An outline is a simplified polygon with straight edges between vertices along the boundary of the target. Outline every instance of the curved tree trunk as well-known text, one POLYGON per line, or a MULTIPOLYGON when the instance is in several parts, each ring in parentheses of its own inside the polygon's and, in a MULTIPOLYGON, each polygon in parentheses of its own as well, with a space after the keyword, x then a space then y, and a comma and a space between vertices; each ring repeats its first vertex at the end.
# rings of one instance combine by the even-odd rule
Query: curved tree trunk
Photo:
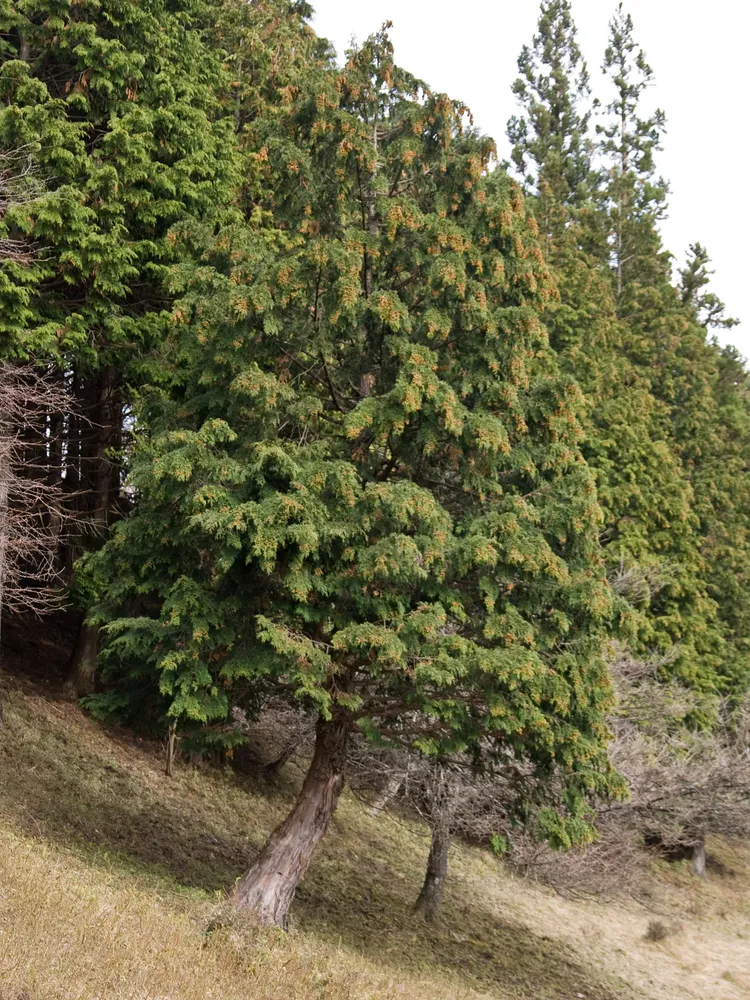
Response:
POLYGON ((272 833, 256 861, 239 881, 233 893, 234 904, 250 915, 258 924, 286 928, 288 915, 297 887, 304 877, 314 853, 328 826, 343 788, 348 727, 346 720, 336 719, 329 721, 319 719, 316 728, 316 739, 313 759, 292 812, 272 833))
POLYGON ((439 823, 433 827, 432 840, 424 882, 414 908, 415 912, 423 916, 426 921, 431 922, 436 920, 443 897, 448 869, 448 858, 451 841, 451 836, 449 830, 439 823))
POLYGON ((67 695, 77 699, 93 693, 96 674, 96 664, 99 648, 100 629, 98 625, 87 625, 84 620, 80 626, 75 645, 69 663, 68 674, 65 684, 65 691, 67 695))

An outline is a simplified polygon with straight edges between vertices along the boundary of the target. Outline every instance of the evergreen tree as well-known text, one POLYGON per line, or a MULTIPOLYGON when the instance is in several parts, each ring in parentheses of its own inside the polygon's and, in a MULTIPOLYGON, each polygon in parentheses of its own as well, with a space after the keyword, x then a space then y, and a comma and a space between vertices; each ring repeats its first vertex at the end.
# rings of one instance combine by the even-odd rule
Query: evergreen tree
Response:
POLYGON ((621 2, 610 24, 609 40, 602 69, 613 85, 616 97, 605 107, 611 121, 596 128, 602 138, 600 145, 606 164, 606 178, 603 188, 606 206, 610 220, 611 238, 610 245, 618 302, 627 284, 635 280, 647 279, 651 269, 665 264, 656 227, 665 213, 667 184, 655 174, 654 153, 660 149, 660 141, 665 129, 665 116, 661 110, 642 118, 642 95, 653 82, 653 73, 633 36, 633 22, 630 15, 625 13, 621 2))
POLYGON ((707 329, 730 329, 738 324, 739 320, 725 316, 725 305, 714 292, 704 291, 709 284, 711 275, 715 272, 709 269, 710 260, 707 250, 699 242, 690 245, 688 258, 685 268, 678 271, 680 278, 679 287, 683 306, 692 309, 698 322, 707 329))
POLYGON ((619 790, 607 762, 604 717, 612 693, 600 653, 613 607, 598 553, 600 516, 591 475, 579 453, 579 389, 558 370, 537 314, 551 290, 532 219, 515 184, 484 176, 492 146, 464 126, 462 106, 428 89, 393 64, 390 41, 383 32, 352 54, 343 73, 318 75, 282 115, 270 115, 260 155, 276 223, 239 221, 216 234, 195 226, 177 227, 186 262, 173 279, 181 294, 173 315, 174 391, 152 401, 132 474, 140 502, 90 569, 103 595, 98 614, 108 626, 111 681, 115 683, 138 662, 160 685, 175 723, 224 718, 237 692, 270 690, 297 699, 319 716, 313 761, 296 804, 236 888, 234 900, 262 923, 282 923, 343 788, 347 735, 356 728, 383 742, 398 736, 425 753, 479 746, 480 738, 567 779, 564 804, 543 816, 548 836, 568 844, 590 835, 585 797, 619 790), (194 267, 196 245, 204 247, 201 267, 194 267))
MULTIPOLYGON (((76 499, 85 545, 96 543, 122 507, 118 456, 123 447, 123 413, 127 385, 138 386, 140 357, 163 336, 170 299, 162 283, 172 252, 166 233, 179 218, 204 215, 231 196, 234 168, 231 124, 215 95, 223 76, 221 52, 207 47, 202 35, 211 22, 212 5, 200 0, 146 0, 25 0, 0 4, 1 88, 0 148, 33 149, 37 168, 50 189, 6 222, 46 250, 26 276, 14 275, 21 305, 3 314, 1 351, 6 355, 33 356, 57 364, 60 378, 72 389, 75 413, 56 473, 76 499)), ((97 632, 83 624, 73 659, 72 687, 79 694, 92 687, 97 632)))
POLYGON ((602 129, 602 151, 609 163, 608 180, 604 186, 605 209, 610 219, 612 266, 618 313, 622 321, 624 353, 657 402, 657 432, 678 462, 689 493, 690 515, 681 523, 672 519, 661 554, 664 576, 649 614, 659 630, 680 648, 673 669, 690 685, 706 691, 726 690, 735 684, 738 669, 730 627, 722 617, 720 587, 709 582, 713 572, 708 560, 708 537, 715 537, 720 522, 733 520, 734 502, 730 490, 717 488, 716 468, 729 458, 725 443, 727 432, 718 396, 718 351, 708 340, 701 319, 720 303, 700 296, 707 280, 707 261, 701 247, 682 275, 682 289, 672 284, 671 257, 663 248, 658 226, 666 210, 667 183, 656 177, 654 154, 659 149, 665 125, 662 111, 643 116, 642 99, 654 76, 634 38, 632 20, 620 7, 610 26, 610 38, 603 69, 613 82, 617 98, 607 107, 612 121, 602 129))
MULTIPOLYGON (((584 177, 580 151, 585 148, 586 119, 575 112, 585 93, 576 81, 580 60, 569 8, 543 4, 535 46, 535 65, 554 65, 554 71, 534 89, 517 84, 514 89, 525 107, 521 122, 539 123, 532 132, 527 128, 523 150, 536 210, 543 210, 541 225, 547 231, 546 252, 558 289, 544 308, 543 320, 564 369, 576 378, 586 398, 584 455, 594 471, 605 520, 601 538, 608 571, 618 589, 644 612, 639 643, 666 648, 674 642, 671 614, 664 605, 664 583, 674 578, 676 566, 695 557, 695 523, 691 513, 692 493, 669 435, 670 407, 653 394, 649 371, 641 368, 642 357, 651 357, 648 346, 637 359, 630 358, 632 331, 619 319, 607 261, 611 206, 601 209, 606 192, 597 192, 595 173, 586 159, 587 184, 579 184, 575 198, 568 187, 553 180, 574 173, 584 177), (549 32, 552 9, 557 12, 556 31, 549 32), (558 52, 571 53, 565 62, 558 52)), ((518 118, 509 125, 509 135, 519 135, 518 118)), ((532 57, 525 48, 520 61, 528 65, 532 57)), ((630 52, 631 37, 617 45, 630 52)))
POLYGON ((513 86, 513 92, 522 107, 522 113, 509 119, 507 134, 512 146, 512 161, 528 186, 535 191, 537 219, 546 235, 559 230, 563 219, 559 207, 581 206, 587 198, 591 167, 590 158, 590 143, 587 136, 590 113, 588 106, 590 90, 588 73, 577 42, 577 30, 572 17, 570 0, 543 0, 536 34, 530 47, 524 45, 518 60, 519 76, 513 86))

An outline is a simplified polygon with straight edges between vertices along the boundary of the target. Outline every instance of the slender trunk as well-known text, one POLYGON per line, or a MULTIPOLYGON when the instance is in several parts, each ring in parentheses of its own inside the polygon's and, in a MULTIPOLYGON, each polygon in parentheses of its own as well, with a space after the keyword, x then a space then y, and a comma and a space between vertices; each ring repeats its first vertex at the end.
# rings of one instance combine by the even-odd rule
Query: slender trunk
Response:
POLYGON ((173 766, 175 750, 176 722, 170 724, 168 732, 167 749, 165 772, 168 777, 173 777, 173 766))
POLYGON ((271 779, 276 778, 283 767, 295 754, 297 750, 297 744, 296 742, 289 745, 280 753, 278 757, 263 766, 262 771, 263 776, 271 779))
POLYGON ((437 917, 444 892, 448 869, 448 858, 451 841, 450 830, 443 823, 438 823, 433 826, 431 845, 424 882, 413 910, 429 922, 434 922, 437 917))
POLYGON ((86 624, 85 619, 80 626, 76 641, 69 663, 68 674, 65 685, 65 691, 68 696, 76 699, 92 693, 94 689, 100 632, 99 626, 86 624))
POLYGON ((315 748, 312 762, 295 805, 290 814, 272 833, 256 861, 236 885, 233 895, 235 905, 247 913, 260 925, 287 927, 288 914, 297 888, 304 877, 316 849, 325 833, 336 807, 344 782, 348 725, 345 719, 319 720, 317 724, 315 748))
POLYGON ((619 301, 622 294, 624 285, 623 268, 624 244, 624 223, 623 219, 625 198, 624 193, 625 179, 628 167, 628 153, 626 139, 625 97, 621 93, 620 136, 620 172, 618 198, 617 256, 617 296, 619 301))
POLYGON ((426 921, 432 922, 436 920, 444 892, 448 869, 448 857, 451 843, 456 807, 456 791, 454 777, 441 764, 437 764, 428 787, 428 797, 432 829, 432 838, 425 879, 414 908, 415 912, 422 915, 426 921))
POLYGON ((369 811, 371 816, 376 817, 388 806, 398 793, 403 782, 403 774, 397 774, 389 779, 387 783, 373 803, 369 811))
POLYGON ((94 502, 93 519, 97 530, 104 536, 110 519, 110 509, 112 505, 111 488, 111 462, 107 451, 117 444, 115 413, 116 409, 117 379, 116 371, 111 365, 102 370, 99 376, 98 397, 98 418, 99 424, 95 457, 95 466, 93 474, 94 502))
POLYGON ((692 868, 695 875, 702 878, 706 875, 706 854, 705 843, 702 839, 693 845, 692 852, 692 868))

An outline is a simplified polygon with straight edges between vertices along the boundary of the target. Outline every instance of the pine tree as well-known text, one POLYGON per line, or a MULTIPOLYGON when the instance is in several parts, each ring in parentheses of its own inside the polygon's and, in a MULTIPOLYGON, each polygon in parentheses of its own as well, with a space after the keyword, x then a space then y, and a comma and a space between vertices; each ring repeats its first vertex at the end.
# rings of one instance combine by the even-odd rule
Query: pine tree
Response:
POLYGON ((174 390, 149 404, 132 479, 140 503, 89 570, 103 596, 98 615, 108 623, 110 679, 127 677, 135 661, 158 682, 175 723, 223 718, 235 698, 269 690, 298 700, 318 716, 315 753, 297 803, 235 889, 234 900, 261 922, 284 924, 295 891, 330 820, 343 785, 348 733, 358 728, 380 742, 400 738, 427 754, 489 742, 567 779, 564 805, 546 817, 549 835, 569 843, 590 833, 585 798, 619 790, 606 758, 603 716, 612 695, 600 652, 613 607, 598 553, 599 514, 592 477, 579 453, 579 389, 558 371, 537 314, 551 290, 532 219, 515 184, 484 178, 492 146, 466 127, 461 106, 396 68, 384 31, 353 52, 343 73, 316 76, 282 115, 270 115, 259 159, 267 171, 268 212, 215 233, 190 225, 174 231, 186 259, 173 280, 181 295, 173 315, 174 390), (194 246, 203 246, 202 265, 196 271, 194 246))

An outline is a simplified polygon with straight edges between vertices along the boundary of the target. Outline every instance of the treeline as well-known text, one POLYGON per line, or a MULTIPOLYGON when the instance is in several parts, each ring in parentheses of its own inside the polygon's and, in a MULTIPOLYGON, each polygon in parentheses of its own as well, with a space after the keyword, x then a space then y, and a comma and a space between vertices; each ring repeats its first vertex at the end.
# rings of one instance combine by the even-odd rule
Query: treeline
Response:
MULTIPOLYGON (((0 3, 0 384, 30 400, 37 366, 40 389, 25 417, 0 403, 0 539, 23 513, 47 553, 54 537, 57 574, 24 574, 30 552, 0 546, 0 584, 9 573, 32 609, 46 605, 51 576, 82 612, 66 683, 91 711, 164 734, 198 752, 233 749, 268 705, 296 705, 313 728, 310 766, 298 802, 234 890, 233 899, 262 922, 284 924, 296 889, 337 805, 349 759, 363 784, 395 796, 407 774, 436 830, 421 910, 435 911, 452 833, 476 830, 502 852, 516 828, 560 848, 592 841, 596 804, 626 797, 625 774, 637 791, 632 731, 623 723, 630 757, 609 753, 613 662, 628 685, 619 707, 664 701, 668 725, 649 720, 650 747, 685 763, 685 741, 722 733, 711 778, 724 789, 723 811, 695 811, 695 775, 671 770, 671 835, 699 847, 712 823, 739 816, 741 706, 750 678, 747 576, 750 560, 750 412, 744 361, 713 334, 734 324, 710 288, 710 260, 698 242, 678 269, 659 239, 668 188, 655 169, 666 118, 642 107, 652 74, 621 5, 613 17, 596 101, 566 0, 543 1, 537 34, 519 58, 518 112, 508 125, 513 164, 496 165, 494 143, 475 129, 467 109, 397 66, 386 27, 349 53, 344 68, 309 26, 310 7, 285 0, 5 0, 0 3), (37 483, 35 490, 2 491, 11 474, 37 483)), ((664 827, 658 808, 634 800, 627 822, 641 836, 664 827)))

